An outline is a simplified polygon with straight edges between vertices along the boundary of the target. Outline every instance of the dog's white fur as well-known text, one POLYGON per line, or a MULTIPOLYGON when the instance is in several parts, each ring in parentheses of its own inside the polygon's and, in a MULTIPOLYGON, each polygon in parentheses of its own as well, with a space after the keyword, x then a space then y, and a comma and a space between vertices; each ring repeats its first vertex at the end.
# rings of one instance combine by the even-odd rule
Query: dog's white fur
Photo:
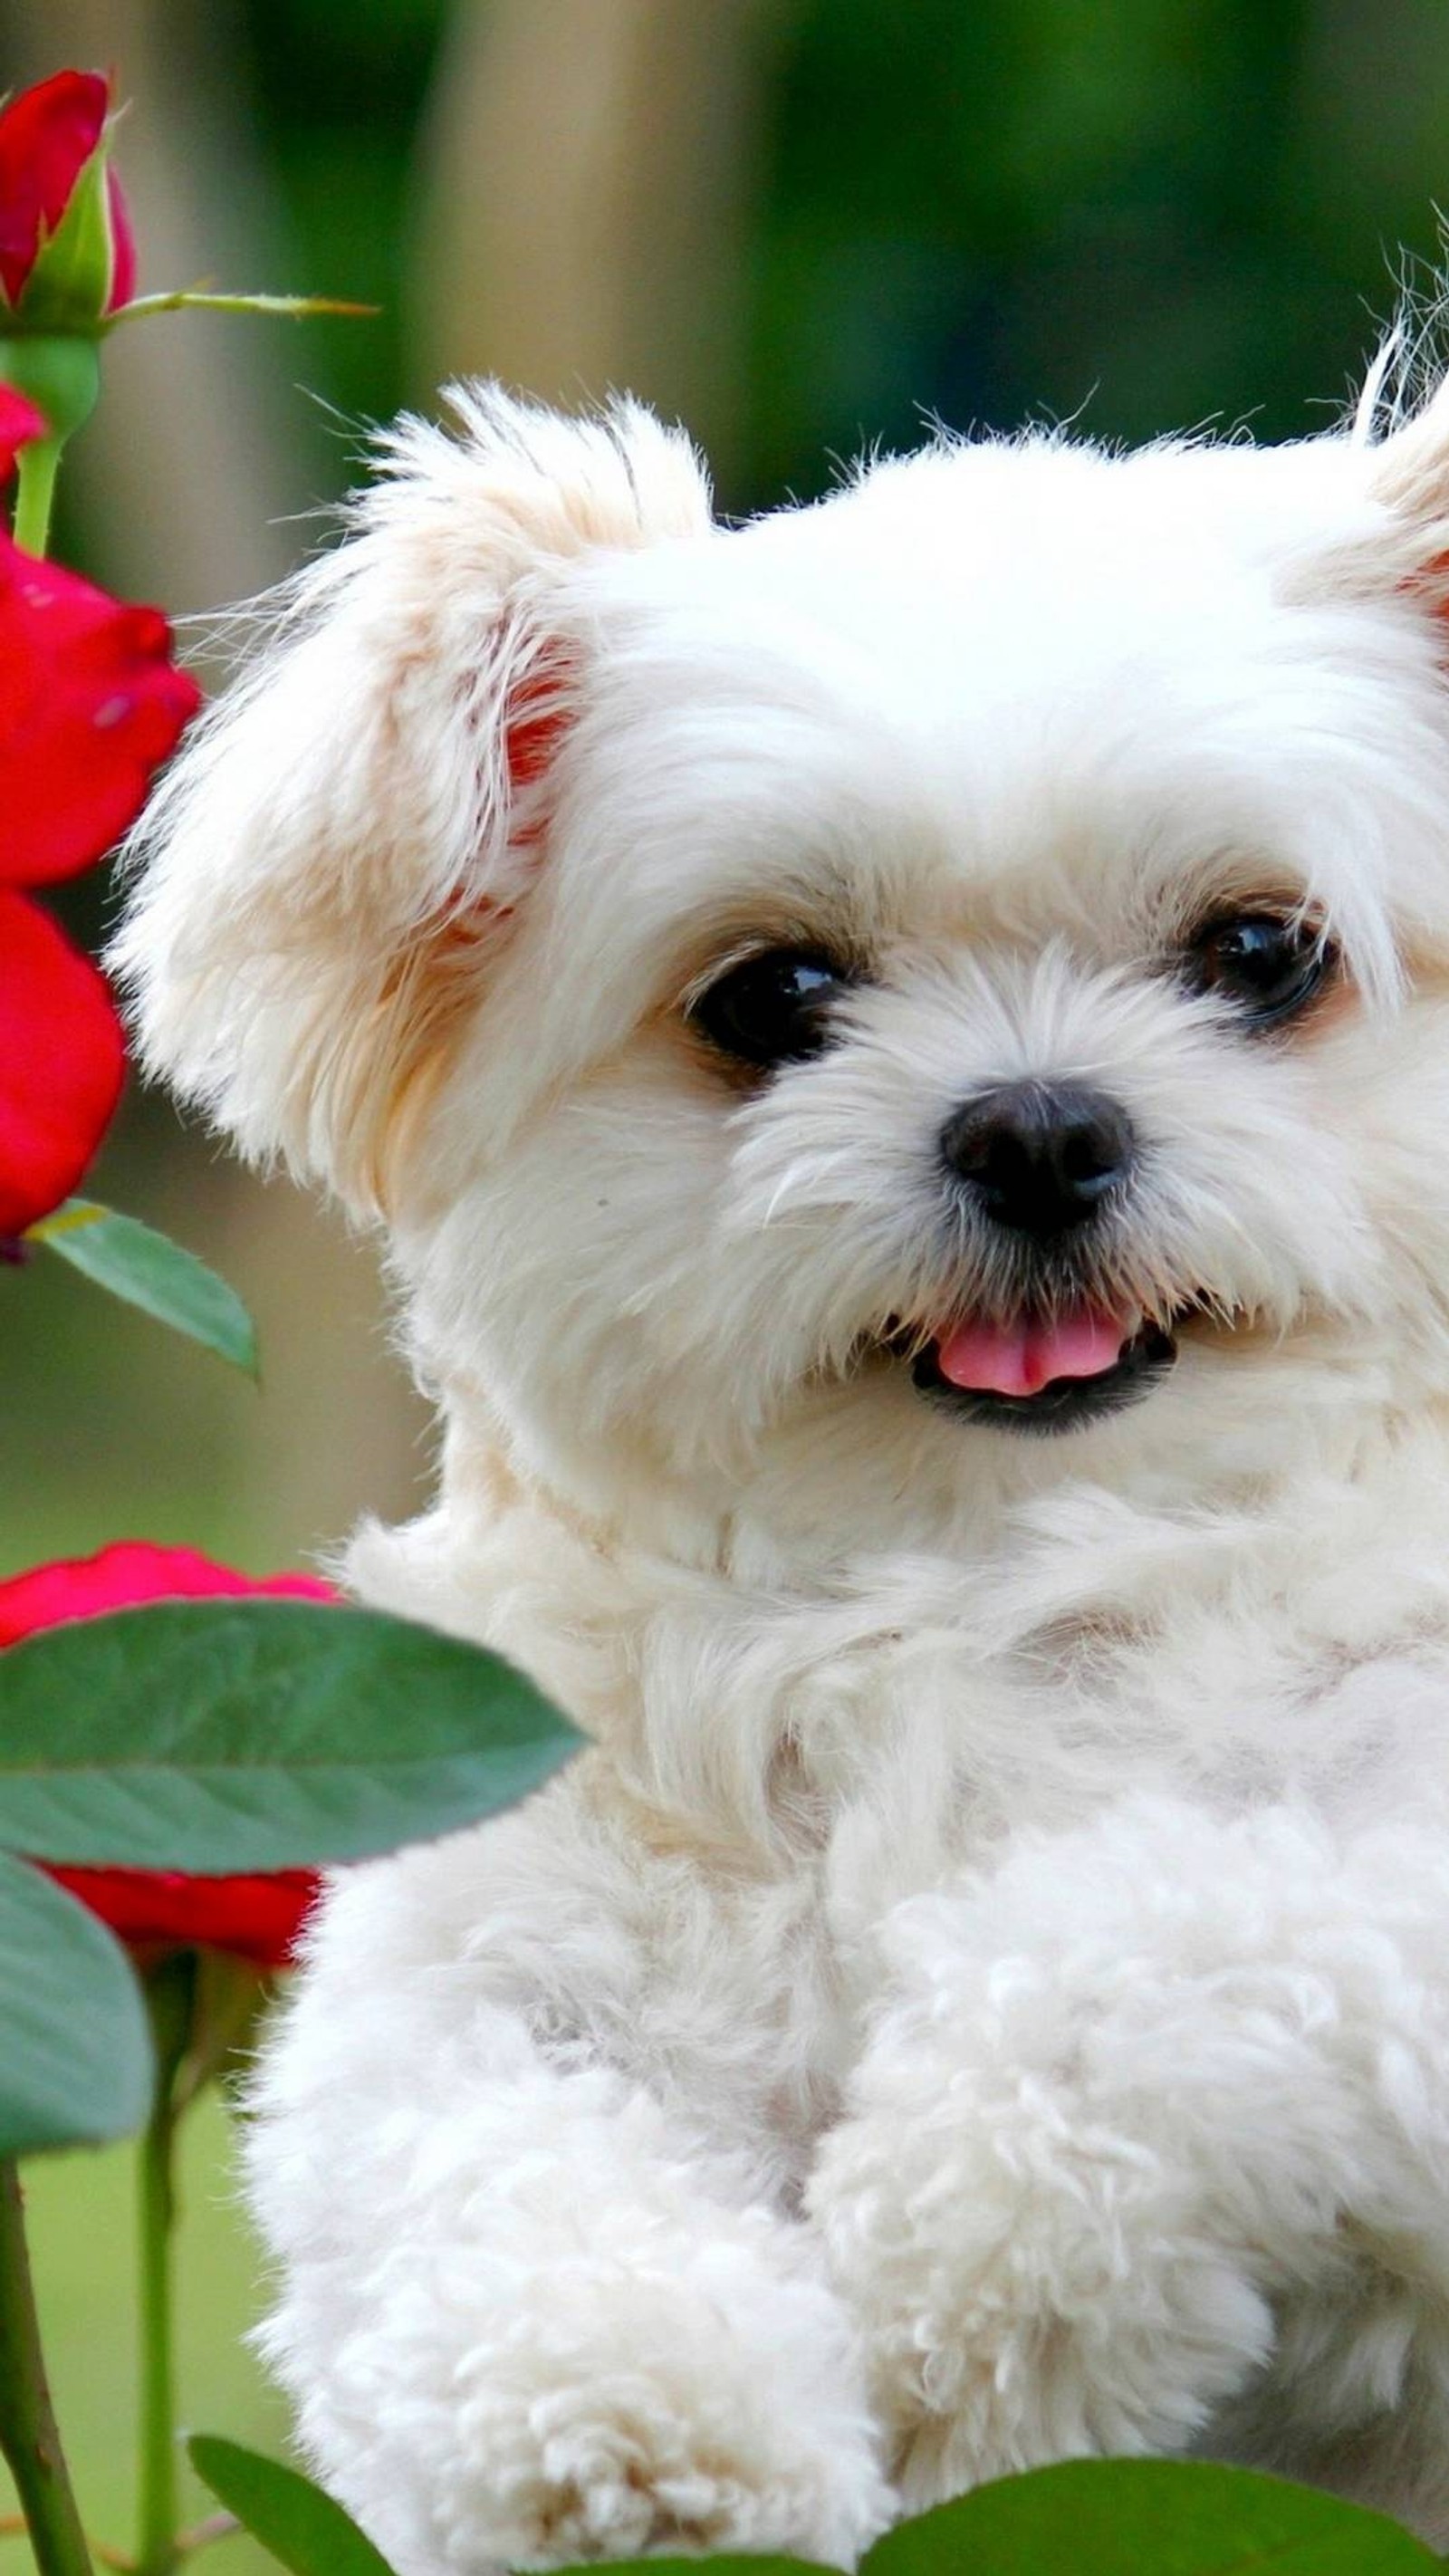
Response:
POLYGON ((1449 2535, 1449 676, 1449 404, 1278 450, 1189 443, 1116 458, 1058 437, 928 447, 812 507, 719 529, 689 446, 631 405, 579 424, 473 387, 455 396, 457 435, 406 424, 345 545, 302 574, 260 656, 178 764, 147 827, 147 866, 118 948, 150 1063, 241 1140, 385 1218, 417 1366, 447 1426, 438 1506, 410 1529, 363 1528, 347 1560, 357 1594, 501 1647, 583 1721, 595 1746, 526 1807, 473 1833, 338 1876, 258 2085, 250 2184, 283 2279, 266 2341, 317 2467, 408 2576, 672 2546, 783 2547, 847 2563, 899 2507, 1066 2452, 1200 2449, 1315 2476, 1449 2535), (992 1247, 954 1212, 935 1159, 942 1119, 988 1079, 1086 1079, 1125 1103, 1147 1145, 1102 1272, 1150 1312, 1206 1304, 1165 1384, 1099 1427, 1034 1442, 951 1418, 872 1337, 1000 1301, 992 1247), (686 1023, 687 1003, 730 958, 771 939, 843 948, 865 973, 833 1048, 753 1087, 733 1082, 686 1023), (1258 1039, 1171 972, 1194 921, 1255 897, 1321 909, 1348 961, 1341 990, 1300 1028, 1258 1039))

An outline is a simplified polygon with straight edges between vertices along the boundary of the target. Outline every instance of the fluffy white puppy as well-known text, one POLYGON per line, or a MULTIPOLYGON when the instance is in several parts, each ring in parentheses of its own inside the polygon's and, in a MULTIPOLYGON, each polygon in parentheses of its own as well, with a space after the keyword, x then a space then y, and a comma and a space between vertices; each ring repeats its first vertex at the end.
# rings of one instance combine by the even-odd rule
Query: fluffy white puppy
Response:
POLYGON ((386 1226, 417 1368, 447 1428, 438 1505, 410 1529, 363 1528, 347 1560, 357 1594, 502 1648, 582 1722, 594 1746, 528 1806, 476 1832, 338 1877, 258 2085, 250 2188, 281 2277, 267 2339, 311 2460, 408 2576, 671 2547, 788 2548, 847 2563, 899 2508, 1069 2452, 1196 2449, 1314 2476, 1449 2534, 1449 405, 1277 450, 1191 443, 1117 457, 1057 437, 931 446, 810 507, 721 528, 689 445, 633 406, 568 422, 474 386, 455 395, 456 434, 404 424, 343 545, 301 575, 250 672, 189 747, 154 812, 120 958, 150 1063, 257 1156, 280 1156, 386 1226))

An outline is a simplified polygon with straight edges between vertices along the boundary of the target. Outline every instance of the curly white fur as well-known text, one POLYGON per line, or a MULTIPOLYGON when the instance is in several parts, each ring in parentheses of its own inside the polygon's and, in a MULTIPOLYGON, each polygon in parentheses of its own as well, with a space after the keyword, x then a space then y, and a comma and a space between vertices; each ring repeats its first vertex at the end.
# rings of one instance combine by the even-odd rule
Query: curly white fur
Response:
POLYGON ((347 1560, 359 1594, 503 1648, 582 1720, 593 1748, 523 1811, 448 1843, 338 1875, 257 2083, 249 2179, 281 2280, 266 2339, 313 2461, 408 2576, 680 2546, 781 2547, 848 2563, 895 2511, 1010 2467, 1091 2449, 1201 2449, 1323 2478, 1449 2537, 1449 692, 1449 405, 1279 451, 1185 444, 1119 459, 1057 439, 934 448, 872 469, 821 507, 718 530, 688 446, 631 407, 579 425, 470 389, 456 436, 406 425, 345 546, 312 567, 157 801, 119 957, 149 1061, 237 1136, 385 1217, 415 1363, 447 1426, 438 1506, 409 1530, 362 1529, 347 1560), (1012 1257, 945 1189, 935 1140, 963 1098, 1022 1075, 1105 1088, 1142 1140, 1131 1192, 1095 1236, 1093 1292, 1183 1326, 1177 1367, 1139 1406, 1054 1441, 1019 1441, 930 1404, 890 1345, 891 1326, 1004 1310, 1012 1257), (690 1027, 690 1000, 761 941, 844 955, 858 975, 828 1051, 753 1086, 731 1079, 690 1027), (1255 902, 1311 911, 1345 958, 1336 992, 1300 1026, 1257 1040, 1174 970, 1195 922, 1255 902))

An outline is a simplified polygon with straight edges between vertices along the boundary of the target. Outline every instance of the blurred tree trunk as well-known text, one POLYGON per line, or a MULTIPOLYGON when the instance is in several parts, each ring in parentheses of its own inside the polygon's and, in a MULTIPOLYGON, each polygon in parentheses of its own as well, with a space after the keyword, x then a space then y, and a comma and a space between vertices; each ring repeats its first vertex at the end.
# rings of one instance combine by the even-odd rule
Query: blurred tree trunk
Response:
POLYGON ((416 263, 417 361, 423 399, 448 375, 483 371, 568 407, 620 387, 686 421, 715 460, 728 496, 737 457, 745 287, 763 101, 774 36, 791 0, 457 0, 441 54, 425 145, 416 263))
MULTIPOLYGON (((390 1515, 416 1503, 425 1415, 385 1351, 375 1265, 336 1221, 289 1187, 266 1188, 144 1103, 130 1102, 113 1151, 137 1214, 151 1213, 232 1279, 262 1320, 267 1389, 260 1404, 231 1411, 214 1474, 229 1490, 225 1521, 255 1527, 259 1555, 274 1562, 342 1534, 364 1506, 390 1515)), ((297 406, 291 326, 241 318, 174 316, 118 333, 108 346, 103 405, 66 459, 66 504, 85 531, 85 566, 130 596, 157 599, 174 613, 214 610, 271 583, 312 539, 284 521, 308 499, 289 422, 297 406)), ((132 102, 121 151, 136 226, 144 290, 214 278, 247 287, 292 284, 279 273, 236 13, 219 0, 0 0, 4 78, 18 87, 69 62, 115 68, 120 94, 132 102)), ((137 1404, 165 1403, 166 1344, 158 1342, 155 1385, 133 1391, 137 1404)), ((203 677, 220 667, 202 653, 203 677)))

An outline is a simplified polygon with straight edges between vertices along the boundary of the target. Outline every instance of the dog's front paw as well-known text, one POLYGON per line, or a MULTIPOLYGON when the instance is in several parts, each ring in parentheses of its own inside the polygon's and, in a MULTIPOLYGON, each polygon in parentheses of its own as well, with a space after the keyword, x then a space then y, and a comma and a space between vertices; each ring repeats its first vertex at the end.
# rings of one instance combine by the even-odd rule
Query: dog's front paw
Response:
POLYGON ((729 2262, 673 2278, 594 2267, 539 2282, 536 2310, 519 2312, 494 2343, 469 2355, 457 2387, 459 2466, 448 2493, 435 2501, 444 2562, 466 2572, 499 2563, 537 2567, 666 2551, 787 2551, 848 2567, 892 2516, 896 2502, 881 2476, 859 2358, 834 2297, 817 2282, 772 2282, 729 2262))
POLYGON ((852 2081, 848 2116, 824 2143, 808 2197, 833 2279, 865 2338, 871 2390, 905 2499, 917 2507, 979 2480, 1076 2454, 1181 2450, 1270 2358, 1274 2323, 1267 2290, 1332 2234, 1337 2183, 1323 2146, 1343 2120, 1340 2097, 1315 2069, 1296 1990, 1275 1949, 1278 1877, 1209 1826, 1153 1809, 1125 1811, 1076 1837, 1024 1848, 987 1883, 903 1905, 885 1932, 896 1981, 852 2081), (1221 1893, 1236 1856, 1241 1884, 1221 1893))
POLYGON ((1065 2137, 1054 2120, 1034 2132, 1025 2100, 1009 2137, 963 2123, 948 2137, 937 2119, 904 2136, 898 2124, 848 2123, 827 2146, 811 2196, 837 2283, 864 2335, 872 2400, 891 2445, 894 2476, 907 2509, 919 2510, 988 2478, 1074 2455, 1179 2450, 1266 2359, 1273 2334, 1270 2307, 1245 2267, 1194 2223, 1181 2202, 1169 2211, 1150 2155, 1135 2159, 1120 2140, 1065 2137))

